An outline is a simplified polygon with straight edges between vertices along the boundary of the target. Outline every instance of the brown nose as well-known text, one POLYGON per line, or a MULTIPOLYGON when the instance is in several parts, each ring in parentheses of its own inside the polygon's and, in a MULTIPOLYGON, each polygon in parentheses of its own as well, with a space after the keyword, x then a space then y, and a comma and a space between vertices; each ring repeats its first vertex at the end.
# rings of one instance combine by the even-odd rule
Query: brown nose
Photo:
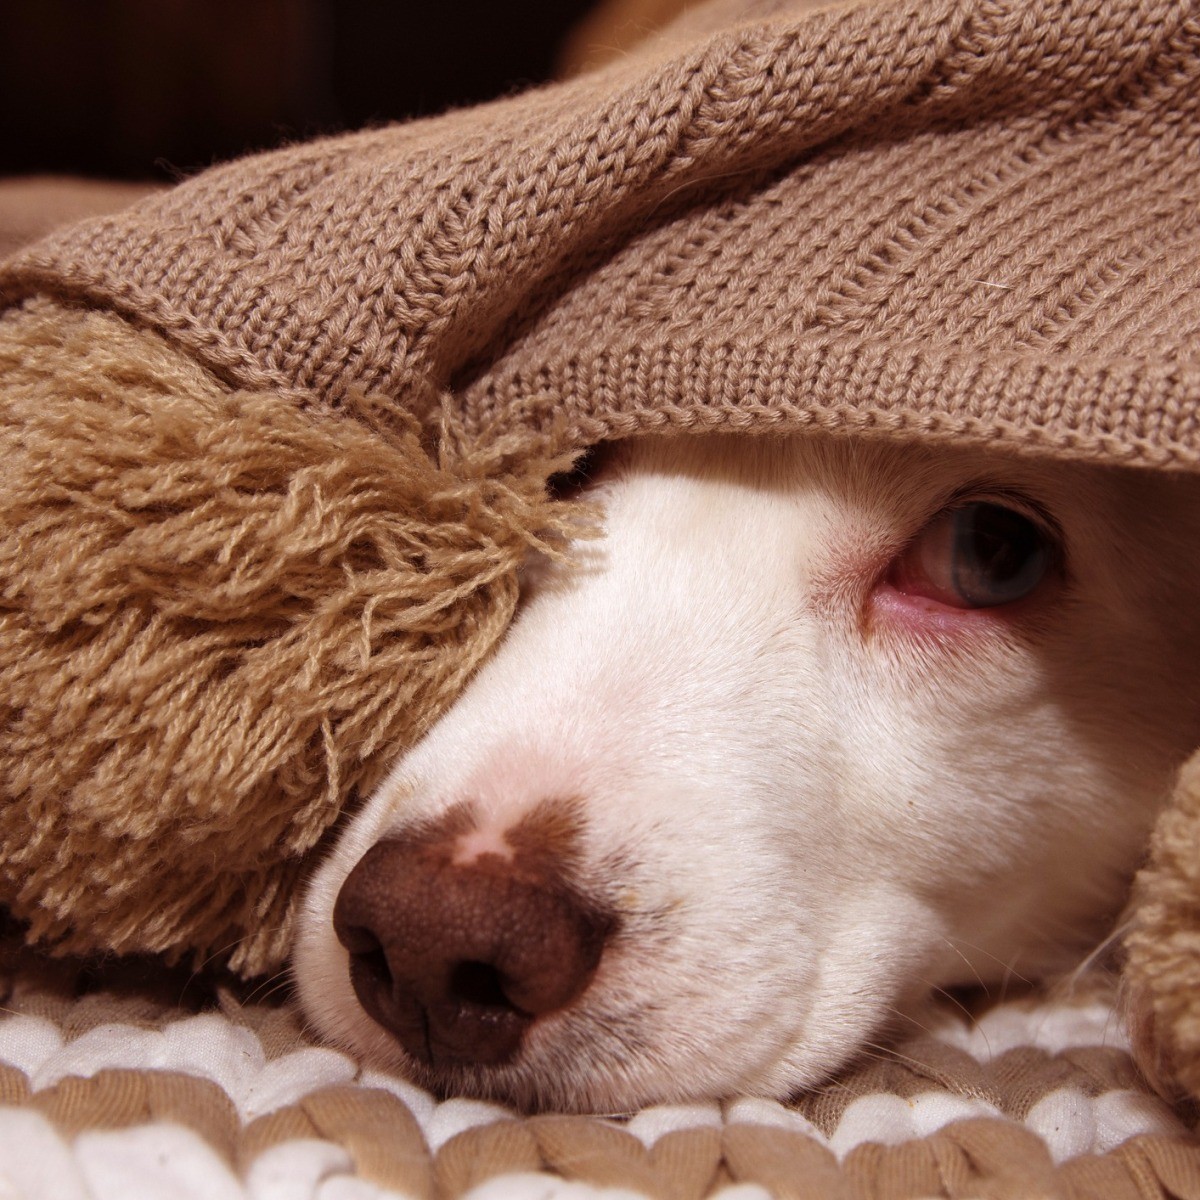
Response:
POLYGON ((372 846, 347 877, 334 906, 334 929, 349 954, 351 982, 367 1014, 393 1034, 410 1055, 429 1065, 504 1063, 516 1054, 526 1029, 537 1017, 569 1005, 585 988, 598 964, 613 919, 585 903, 543 866, 496 854, 484 854, 467 863, 455 863, 449 842, 388 840, 372 846))

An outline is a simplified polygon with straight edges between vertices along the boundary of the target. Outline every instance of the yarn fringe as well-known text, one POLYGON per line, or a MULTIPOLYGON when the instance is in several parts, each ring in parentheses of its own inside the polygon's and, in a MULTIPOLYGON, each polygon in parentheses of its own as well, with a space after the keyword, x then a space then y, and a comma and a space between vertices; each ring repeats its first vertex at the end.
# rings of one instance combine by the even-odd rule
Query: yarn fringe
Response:
POLYGON ((1135 881, 1123 979, 1123 1000, 1135 1057, 1145 1075, 1162 1095, 1177 1104, 1189 1098, 1193 1116, 1200 1115, 1200 860, 1197 855, 1196 832, 1200 825, 1200 756, 1198 752, 1181 770, 1172 801, 1161 815, 1151 840, 1149 860, 1135 881))
POLYGON ((555 553, 587 523, 580 510, 549 499, 544 481, 572 461, 559 430, 493 440, 465 435, 444 405, 434 445, 398 401, 351 394, 336 411, 305 406, 272 393, 231 390, 157 335, 115 317, 38 299, 0 318, 0 861, 0 899, 36 941, 61 953, 149 952, 200 963, 216 957, 246 975, 272 970, 286 957, 301 878, 333 825, 447 706, 507 626, 517 600, 517 570, 531 549, 555 553))

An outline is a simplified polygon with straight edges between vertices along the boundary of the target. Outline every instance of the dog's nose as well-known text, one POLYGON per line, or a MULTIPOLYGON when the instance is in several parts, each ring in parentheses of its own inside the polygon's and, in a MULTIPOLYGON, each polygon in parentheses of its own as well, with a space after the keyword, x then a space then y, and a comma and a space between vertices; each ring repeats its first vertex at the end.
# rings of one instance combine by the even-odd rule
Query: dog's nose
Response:
POLYGON ((451 842, 388 840, 371 847, 348 876, 335 903, 334 930, 350 955, 350 980, 366 1013, 392 1033, 411 1056, 431 1066, 504 1063, 516 1054, 526 1029, 540 1016, 564 1008, 583 992, 596 968, 614 920, 599 907, 591 907, 542 864, 497 854, 483 854, 468 862, 455 862, 451 842))

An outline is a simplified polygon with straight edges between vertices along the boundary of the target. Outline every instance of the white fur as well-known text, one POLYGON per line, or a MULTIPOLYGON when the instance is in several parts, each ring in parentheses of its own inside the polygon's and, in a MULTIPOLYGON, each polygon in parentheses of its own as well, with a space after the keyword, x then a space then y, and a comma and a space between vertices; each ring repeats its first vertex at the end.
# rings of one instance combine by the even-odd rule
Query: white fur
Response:
POLYGON ((606 538, 574 547, 574 565, 538 568, 513 629, 455 706, 357 814, 314 879, 302 916, 294 970, 304 1006, 325 1034, 402 1071, 414 1066, 357 1004, 330 920, 335 896, 351 868, 380 837, 470 800, 482 814, 477 844, 503 847, 505 829, 547 798, 583 798, 582 889, 616 908, 623 924, 578 1002, 534 1023, 514 1064, 455 1072, 438 1083, 525 1104, 603 1110, 742 1092, 778 1096, 819 1082, 888 1025, 896 1011, 933 987, 1062 968, 1111 922, 1173 771, 1200 739, 1195 671, 1200 662, 1200 487, 1184 477, 938 449, 834 440, 706 437, 635 441, 617 449, 593 489, 605 508, 606 538), (1017 490, 1051 515, 1065 535, 1065 575, 1012 612, 949 613, 891 601, 879 584, 890 563, 962 488, 1017 490))

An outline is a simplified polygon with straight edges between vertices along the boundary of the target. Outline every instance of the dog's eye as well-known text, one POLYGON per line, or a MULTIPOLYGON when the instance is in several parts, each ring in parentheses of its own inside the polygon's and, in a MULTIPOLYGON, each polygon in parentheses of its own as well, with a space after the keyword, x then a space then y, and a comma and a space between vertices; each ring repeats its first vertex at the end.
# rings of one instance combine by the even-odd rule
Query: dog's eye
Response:
POLYGON ((588 484, 594 471, 598 456, 598 447, 592 447, 581 453, 576 459, 571 470, 558 473, 550 476, 547 482, 547 490, 551 498, 557 500, 574 499, 588 484))
POLYGON ((989 608, 1011 603, 1030 595, 1048 575, 1055 560, 1055 542, 1034 519, 1015 509, 993 502, 977 501, 948 509, 939 514, 893 564, 890 581, 899 592, 931 599, 955 608, 989 608))

